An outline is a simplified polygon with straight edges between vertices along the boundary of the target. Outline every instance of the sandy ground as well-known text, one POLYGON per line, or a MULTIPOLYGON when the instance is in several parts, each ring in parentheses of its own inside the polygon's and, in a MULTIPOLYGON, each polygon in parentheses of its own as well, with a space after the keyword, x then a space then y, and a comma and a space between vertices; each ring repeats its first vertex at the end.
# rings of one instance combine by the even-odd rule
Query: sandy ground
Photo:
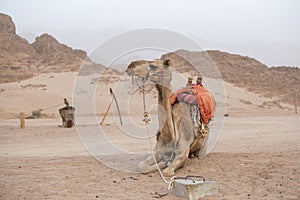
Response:
MULTIPOLYGON (((69 129, 63 129, 51 125, 46 126, 33 126, 23 129, 13 126, 1 126, 0 175, 1 190, 0 191, 1 199, 129 199, 153 199, 156 193, 163 194, 167 191, 167 186, 157 172, 146 175, 134 173, 128 173, 109 168, 88 154, 81 143, 75 128, 69 129)), ((196 158, 190 159, 185 167, 177 171, 177 175, 203 175, 209 180, 217 181, 219 185, 219 193, 205 199, 299 199, 300 157, 300 137, 299 116, 252 117, 227 117, 222 134, 217 144, 211 153, 201 159, 196 158)), ((180 199, 169 194, 160 199, 180 199)))
MULTIPOLYGON (((26 120, 26 129, 19 129, 19 120, 15 117, 20 110, 24 110, 28 113, 33 109, 37 107, 43 108, 60 103, 62 98, 71 96, 72 81, 76 75, 72 73, 65 74, 47 74, 23 82, 0 85, 5 90, 0 93, 0 106, 1 112, 0 119, 0 199, 156 199, 157 194, 166 194, 168 185, 163 181, 158 172, 151 173, 146 175, 132 172, 130 173, 107 166, 106 162, 101 162, 89 154, 82 141, 85 135, 80 129, 92 130, 99 127, 93 123, 87 124, 78 124, 77 128, 65 129, 57 127, 61 122, 57 115, 58 106, 44 111, 52 118, 32 120, 26 120), (58 87, 54 83, 61 84, 65 79, 70 81, 63 87, 58 87), (29 84, 36 84, 35 87, 20 87, 29 84), (37 84, 47 84, 45 88, 37 84)), ((300 116, 293 114, 292 107, 280 108, 274 107, 261 108, 262 103, 269 100, 260 96, 225 83, 227 100, 226 105, 229 116, 225 118, 224 124, 220 138, 211 152, 203 158, 195 158, 189 159, 185 167, 176 172, 177 176, 194 175, 200 175, 205 176, 207 180, 217 181, 219 186, 219 192, 213 196, 202 198, 207 200, 216 199, 263 199, 268 200, 279 199, 300 200, 300 182, 300 116)), ((118 135, 119 127, 114 124, 114 120, 110 115, 102 128, 107 134, 108 138, 114 143, 128 151, 147 151, 151 147, 148 140, 138 140, 131 135, 118 135)), ((124 165, 134 164, 135 160, 122 155, 110 156, 110 163, 124 162, 124 165)), ((103 94, 98 94, 99 101, 97 106, 102 109, 98 113, 101 118, 110 100, 103 94)), ((169 194, 160 198, 165 200, 182 199, 169 194)), ((92 140, 97 149, 98 140, 92 140)), ((140 120, 137 114, 139 110, 135 114, 135 119, 140 120)), ((93 134, 90 130, 86 134, 93 134)), ((111 86, 107 85, 106 90, 111 86)))

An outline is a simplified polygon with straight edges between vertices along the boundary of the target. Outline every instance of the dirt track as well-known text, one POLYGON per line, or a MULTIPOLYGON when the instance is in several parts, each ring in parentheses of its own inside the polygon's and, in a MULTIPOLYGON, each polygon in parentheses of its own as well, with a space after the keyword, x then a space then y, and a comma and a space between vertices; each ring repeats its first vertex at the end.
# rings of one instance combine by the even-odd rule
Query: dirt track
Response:
MULTIPOLYGON (((154 199, 155 193, 164 194, 167 190, 167 186, 157 172, 146 175, 116 171, 107 167, 89 155, 82 146, 75 129, 62 129, 52 126, 33 126, 22 130, 14 126, 0 126, 0 133, 0 195, 0 199, 154 199)), ((300 199, 299 187, 300 173, 300 137, 299 116, 285 116, 269 117, 263 116, 261 117, 230 117, 226 119, 223 133, 212 153, 202 159, 190 159, 185 167, 177 171, 177 175, 203 175, 209 180, 216 180, 219 185, 219 193, 203 199, 270 199, 300 199)), ((180 199, 169 194, 160 199, 180 199)))

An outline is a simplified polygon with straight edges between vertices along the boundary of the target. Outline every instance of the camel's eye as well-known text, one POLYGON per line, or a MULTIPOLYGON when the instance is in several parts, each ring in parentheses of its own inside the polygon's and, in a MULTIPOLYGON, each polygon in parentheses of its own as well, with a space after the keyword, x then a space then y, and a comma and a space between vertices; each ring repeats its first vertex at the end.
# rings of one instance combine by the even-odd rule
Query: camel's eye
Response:
POLYGON ((152 65, 150 65, 150 70, 154 70, 158 69, 158 66, 152 65))

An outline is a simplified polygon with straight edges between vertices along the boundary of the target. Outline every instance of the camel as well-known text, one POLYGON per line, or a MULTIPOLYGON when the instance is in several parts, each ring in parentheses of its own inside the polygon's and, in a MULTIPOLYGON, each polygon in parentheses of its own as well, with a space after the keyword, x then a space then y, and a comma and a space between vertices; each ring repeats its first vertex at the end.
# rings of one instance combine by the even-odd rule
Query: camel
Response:
POLYGON ((183 167, 190 155, 198 156, 201 148, 203 149, 205 138, 195 134, 196 129, 195 128, 191 116, 191 105, 181 102, 171 105, 170 98, 171 93, 170 90, 171 77, 170 60, 156 60, 152 61, 139 60, 130 63, 125 71, 129 76, 136 77, 153 82, 154 82, 158 93, 158 105, 164 109, 158 109, 158 115, 159 127, 156 136, 157 142, 152 156, 151 156, 144 161, 140 162, 138 166, 141 173, 148 173, 157 170, 157 165, 160 169, 164 169, 163 174, 168 177, 174 176, 177 169, 183 167))

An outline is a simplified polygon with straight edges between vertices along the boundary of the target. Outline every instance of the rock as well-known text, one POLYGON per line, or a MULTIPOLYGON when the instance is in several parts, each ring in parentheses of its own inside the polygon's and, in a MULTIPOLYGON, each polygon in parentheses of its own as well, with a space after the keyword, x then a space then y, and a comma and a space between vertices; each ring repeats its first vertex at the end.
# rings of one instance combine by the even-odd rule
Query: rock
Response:
POLYGON ((66 45, 59 42, 52 36, 48 34, 43 34, 36 38, 34 42, 31 44, 25 39, 15 33, 15 25, 10 16, 0 13, 0 83, 18 81, 30 78, 36 74, 42 73, 55 72, 59 73, 62 72, 78 71, 83 61, 86 60, 93 63, 87 56, 86 52, 78 49, 74 50, 66 45))
MULTIPOLYGON (((187 73, 191 76, 198 76, 200 72, 203 77, 216 78, 220 78, 224 81, 231 83, 241 88, 245 88, 249 91, 257 93, 269 98, 278 97, 279 101, 294 104, 294 96, 300 92, 300 69, 296 67, 284 66, 270 68, 257 60, 249 57, 236 54, 232 54, 216 50, 200 51, 196 52, 196 51, 180 50, 162 55, 161 59, 170 59, 172 62, 171 66, 177 71, 181 73, 187 73), (196 66, 192 66, 193 63, 196 66)), ((296 95, 297 102, 300 102, 300 95, 296 95)))
POLYGON ((53 66, 50 68, 48 68, 48 72, 58 72, 77 71, 86 57, 86 52, 85 52, 81 50, 74 50, 66 45, 64 44, 59 43, 54 37, 48 34, 42 34, 41 36, 37 37, 35 41, 32 45, 38 54, 41 56, 42 60, 42 65, 47 66, 53 66))
POLYGON ((270 108, 277 108, 284 109, 278 101, 266 101, 268 102, 263 102, 263 104, 261 104, 265 107, 270 108))
POLYGON ((0 32, 5 32, 13 34, 17 33, 16 32, 16 28, 14 23, 11 17, 5 14, 1 13, 0 14, 0 32))
POLYGON ((39 65, 40 56, 30 44, 26 40, 15 34, 7 32, 2 31, 0 34, 0 83, 17 81, 27 79, 32 77, 34 72, 31 67, 39 65))
POLYGON ((78 71, 84 60, 88 65, 95 66, 92 70, 88 68, 89 73, 100 72, 105 70, 106 68, 99 64, 93 63, 87 56, 86 52, 78 49, 74 50, 66 45, 62 44, 49 34, 43 34, 35 38, 35 41, 31 44, 25 39, 16 34, 15 25, 10 16, 0 13, 0 83, 18 81, 30 78, 37 74, 43 73, 56 72, 56 73, 78 71))
POLYGON ((75 49, 74 52, 76 55, 78 57, 84 60, 85 59, 87 58, 87 53, 84 51, 79 49, 75 49))

